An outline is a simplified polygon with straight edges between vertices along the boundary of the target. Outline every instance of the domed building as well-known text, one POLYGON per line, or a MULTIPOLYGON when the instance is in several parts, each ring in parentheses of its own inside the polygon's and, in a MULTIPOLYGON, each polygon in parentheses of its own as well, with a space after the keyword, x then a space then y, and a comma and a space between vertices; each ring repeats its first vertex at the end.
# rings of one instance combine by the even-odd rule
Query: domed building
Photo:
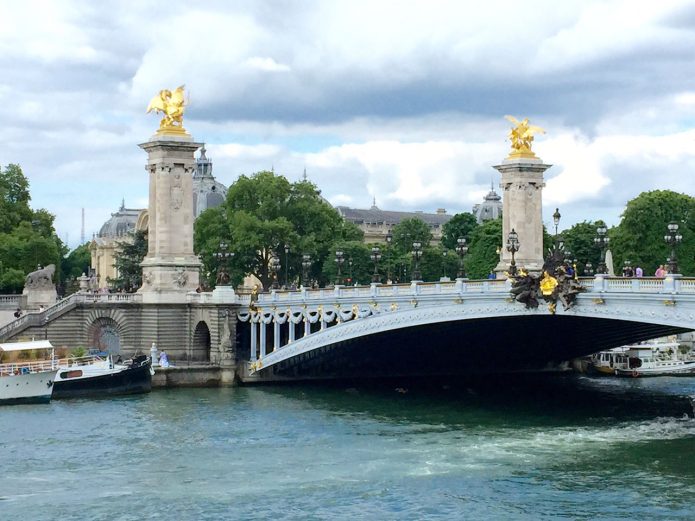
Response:
POLYGON ((495 192, 491 182, 491 190, 485 197, 483 203, 474 205, 472 209, 472 212, 476 219, 479 225, 485 221, 497 219, 502 216, 502 207, 503 209, 502 197, 495 192))
POLYGON ((126 208, 124 199, 118 212, 111 214, 111 218, 104 223, 99 231, 94 237, 90 245, 92 274, 96 287, 107 287, 107 279, 117 277, 114 261, 115 253, 118 247, 117 243, 131 240, 131 233, 137 229, 138 222, 142 221, 141 216, 147 210, 126 208))
POLYGON ((212 161, 207 158, 205 145, 200 149, 200 156, 196 161, 196 170, 193 176, 193 205, 194 215, 196 218, 206 209, 220 206, 224 201, 226 197, 227 189, 224 185, 216 181, 212 174, 212 161))
MULTIPOLYGON (((118 211, 112 214, 110 219, 104 223, 100 230, 94 237, 90 246, 92 275, 95 279, 94 284, 98 287, 108 287, 108 279, 116 278, 117 274, 114 266, 117 243, 131 241, 132 233, 136 230, 147 231, 149 222, 147 209, 126 209, 124 200, 118 211)), ((217 181, 212 174, 212 162, 206 155, 206 149, 204 145, 200 151, 200 156, 196 160, 196 170, 193 176, 193 201, 194 217, 198 217, 206 209, 220 206, 226 198, 227 187, 217 181)))

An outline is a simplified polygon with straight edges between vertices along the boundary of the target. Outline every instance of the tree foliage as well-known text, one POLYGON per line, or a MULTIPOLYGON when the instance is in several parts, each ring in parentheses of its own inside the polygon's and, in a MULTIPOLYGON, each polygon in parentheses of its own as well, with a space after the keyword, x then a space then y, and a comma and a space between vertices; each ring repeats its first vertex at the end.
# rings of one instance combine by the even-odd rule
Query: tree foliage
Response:
POLYGON ((302 181, 290 183, 285 177, 263 170, 249 177, 242 176, 229 188, 226 201, 221 208, 207 210, 196 220, 194 244, 196 251, 203 260, 205 270, 212 279, 217 270, 218 264, 216 254, 221 239, 227 241, 234 256, 230 262, 232 283, 237 283, 248 273, 255 275, 267 289, 271 282, 270 260, 274 255, 279 259, 281 268, 278 274, 279 282, 298 283, 302 272, 301 262, 304 254, 310 254, 312 261, 311 276, 321 282, 325 282, 329 262, 334 262, 335 245, 353 241, 361 241, 363 234, 357 227, 344 221, 337 211, 320 196, 320 192, 313 183, 302 181))
POLYGON ((140 230, 136 230, 132 236, 132 241, 123 241, 117 242, 116 252, 114 256, 114 265, 118 276, 114 279, 108 279, 107 281, 110 287, 116 291, 134 292, 142 286, 142 269, 140 265, 147 253, 148 247, 147 237, 144 231, 140 230))
POLYGON ((677 249, 677 256, 680 272, 689 276, 695 274, 695 197, 667 190, 657 190, 643 193, 628 202, 618 226, 610 230, 611 246, 616 269, 621 266, 625 260, 629 260, 633 266, 641 266, 644 270, 645 275, 652 274, 660 264, 666 264, 667 259, 671 254, 671 249, 664 240, 669 222, 674 221, 679 225, 679 233, 683 236, 682 243, 677 249))
POLYGON ((565 249, 572 253, 572 258, 577 260, 577 266, 579 273, 584 273, 585 268, 587 263, 591 263, 594 270, 598 268, 601 253, 599 248, 595 244, 594 239, 597 235, 596 231, 599 226, 606 226, 603 221, 599 220, 594 222, 589 221, 585 221, 576 224, 562 233, 562 238, 564 239, 565 249))
POLYGON ((468 278, 486 278, 499 262, 499 256, 498 251, 502 246, 502 218, 486 221, 473 230, 468 254, 465 261, 466 270, 468 278))
POLYGON ((0 168, 0 293, 16 293, 22 290, 26 274, 37 269, 39 265, 55 264, 57 269, 55 283, 60 282, 61 258, 67 251, 55 232, 54 225, 54 216, 45 210, 41 209, 35 211, 30 208, 29 184, 19 165, 10 164, 4 169, 0 168))
POLYGON ((465 238, 469 244, 471 239, 471 234, 478 225, 476 218, 473 214, 466 212, 462 212, 453 216, 448 222, 443 225, 442 232, 442 243, 444 247, 450 250, 454 250, 457 245, 457 241, 460 237, 465 238))

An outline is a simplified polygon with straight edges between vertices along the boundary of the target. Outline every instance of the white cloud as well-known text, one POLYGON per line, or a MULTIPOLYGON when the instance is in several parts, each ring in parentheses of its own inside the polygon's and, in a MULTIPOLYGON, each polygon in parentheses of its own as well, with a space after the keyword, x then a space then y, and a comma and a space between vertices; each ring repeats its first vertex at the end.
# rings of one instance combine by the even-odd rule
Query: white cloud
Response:
POLYGON ((262 57, 254 56, 244 60, 243 65, 252 69, 255 69, 266 72, 285 72, 290 71, 290 67, 286 65, 278 63, 272 58, 268 57, 262 57))

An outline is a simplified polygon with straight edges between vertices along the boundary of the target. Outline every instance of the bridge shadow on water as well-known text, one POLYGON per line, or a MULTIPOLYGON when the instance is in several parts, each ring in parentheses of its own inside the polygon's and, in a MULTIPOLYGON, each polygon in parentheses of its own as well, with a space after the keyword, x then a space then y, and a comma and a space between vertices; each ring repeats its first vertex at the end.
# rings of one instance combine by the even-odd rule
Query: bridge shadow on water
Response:
POLYGON ((308 401, 313 407, 341 414, 366 414, 390 421, 445 425, 470 424, 471 420, 504 424, 507 420, 515 425, 563 424, 570 425, 607 421, 630 421, 664 417, 693 417, 695 413, 695 378, 626 379, 615 377, 588 377, 575 374, 518 374, 502 376, 439 378, 393 378, 366 380, 343 380, 262 387, 264 392, 281 395, 286 399, 308 401))

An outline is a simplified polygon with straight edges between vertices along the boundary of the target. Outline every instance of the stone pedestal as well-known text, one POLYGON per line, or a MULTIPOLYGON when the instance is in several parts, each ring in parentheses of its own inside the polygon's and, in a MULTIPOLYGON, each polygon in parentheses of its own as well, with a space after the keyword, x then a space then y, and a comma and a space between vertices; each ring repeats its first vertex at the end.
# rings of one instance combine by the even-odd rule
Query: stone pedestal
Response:
POLYGON ((216 303, 233 304, 237 303, 237 298, 234 290, 232 286, 220 285, 216 286, 212 293, 212 301, 216 303))
POLYGON ((143 270, 143 286, 137 291, 143 294, 143 302, 178 302, 184 300, 187 292, 195 290, 199 285, 199 270, 201 263, 193 251, 193 224, 194 218, 192 188, 192 177, 196 167, 194 153, 203 144, 195 142, 188 134, 169 135, 157 133, 146 143, 139 145, 149 155, 146 169, 149 173, 148 238, 148 252, 141 265, 143 270))
POLYGON ((501 173, 500 187, 503 191, 503 245, 499 263, 495 270, 498 276, 509 269, 511 261, 511 253, 506 250, 506 243, 509 232, 513 229, 519 234, 519 250, 515 255, 516 266, 532 272, 540 272, 544 262, 542 210, 542 189, 545 185, 544 180, 544 173, 551 165, 544 164, 540 158, 520 158, 505 159, 500 165, 493 166, 501 173))
POLYGON ((23 302, 22 309, 31 310, 37 310, 43 308, 47 308, 54 305, 57 301, 57 292, 54 286, 46 288, 24 288, 23 293, 23 302))

